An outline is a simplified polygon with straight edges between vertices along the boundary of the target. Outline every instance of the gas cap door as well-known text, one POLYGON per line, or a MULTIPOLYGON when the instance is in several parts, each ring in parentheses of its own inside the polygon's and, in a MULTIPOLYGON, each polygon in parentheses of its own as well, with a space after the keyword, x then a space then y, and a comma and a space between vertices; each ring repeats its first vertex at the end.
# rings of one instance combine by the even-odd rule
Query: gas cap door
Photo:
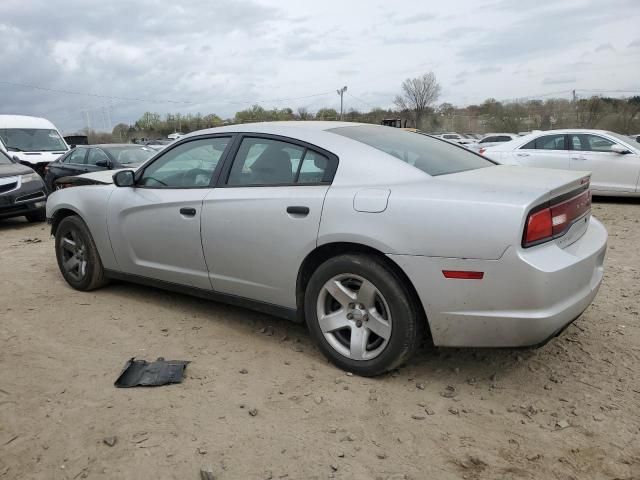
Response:
POLYGON ((382 212, 387 208, 389 195, 390 197, 391 190, 387 189, 367 188, 369 189, 364 189, 357 192, 354 197, 353 204, 354 209, 359 212, 374 213, 378 213, 382 212))

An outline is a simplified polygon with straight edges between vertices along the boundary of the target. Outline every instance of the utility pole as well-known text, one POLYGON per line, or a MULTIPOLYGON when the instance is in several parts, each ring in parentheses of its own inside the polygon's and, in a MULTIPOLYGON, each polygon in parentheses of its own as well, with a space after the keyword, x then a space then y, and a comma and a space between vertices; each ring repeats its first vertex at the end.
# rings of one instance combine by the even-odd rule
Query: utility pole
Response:
POLYGON ((340 107, 340 119, 342 122, 343 118, 343 96, 344 94, 347 90, 347 86, 343 86, 343 87, 337 90, 337 94, 340 95, 341 102, 340 107))

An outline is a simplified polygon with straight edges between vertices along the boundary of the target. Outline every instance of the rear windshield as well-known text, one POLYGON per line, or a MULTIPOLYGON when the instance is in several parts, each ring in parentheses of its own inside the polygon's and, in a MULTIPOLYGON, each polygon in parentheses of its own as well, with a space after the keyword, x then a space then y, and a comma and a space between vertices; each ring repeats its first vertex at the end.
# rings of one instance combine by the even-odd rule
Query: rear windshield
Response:
POLYGON ((389 154, 415 167, 432 176, 448 174, 496 165, 487 159, 448 142, 418 133, 408 132, 393 128, 373 125, 362 125, 360 126, 341 127, 330 129, 328 131, 360 142, 389 154))

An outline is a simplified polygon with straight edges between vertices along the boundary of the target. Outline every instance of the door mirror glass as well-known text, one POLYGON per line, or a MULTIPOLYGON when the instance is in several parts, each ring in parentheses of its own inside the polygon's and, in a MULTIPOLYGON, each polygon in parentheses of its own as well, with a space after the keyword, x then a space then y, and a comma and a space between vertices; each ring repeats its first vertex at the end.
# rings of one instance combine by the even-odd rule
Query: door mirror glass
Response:
POLYGON ((619 154, 627 154, 631 152, 627 149, 627 148, 617 144, 615 144, 610 147, 611 152, 619 154))
POLYGON ((97 160, 94 164, 98 167, 106 168, 110 168, 110 164, 108 160, 107 160, 101 159, 103 160, 97 160))
POLYGON ((122 170, 113 175, 113 180, 114 184, 118 187, 130 187, 134 186, 134 170, 122 170))

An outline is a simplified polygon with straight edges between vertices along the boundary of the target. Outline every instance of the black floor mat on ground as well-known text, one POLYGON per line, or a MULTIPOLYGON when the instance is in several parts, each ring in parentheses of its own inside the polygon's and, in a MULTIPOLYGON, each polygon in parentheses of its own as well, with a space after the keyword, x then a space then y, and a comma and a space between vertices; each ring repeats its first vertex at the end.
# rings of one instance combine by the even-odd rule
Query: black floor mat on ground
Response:
POLYGON ((161 357, 154 362, 148 362, 144 360, 136 360, 134 356, 127 362, 123 370, 114 384, 116 387, 123 388, 139 386, 159 386, 174 383, 181 383, 186 366, 191 362, 187 361, 175 360, 166 361, 161 357))

